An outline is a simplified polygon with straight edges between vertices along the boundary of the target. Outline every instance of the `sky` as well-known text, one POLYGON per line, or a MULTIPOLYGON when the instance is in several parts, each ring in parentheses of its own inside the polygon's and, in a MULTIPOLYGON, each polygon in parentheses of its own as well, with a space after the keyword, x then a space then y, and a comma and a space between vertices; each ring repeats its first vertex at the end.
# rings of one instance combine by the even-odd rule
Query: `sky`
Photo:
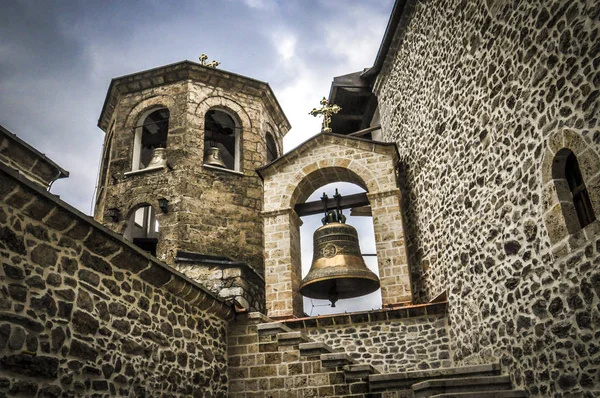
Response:
POLYGON ((202 53, 220 62, 219 68, 269 83, 293 127, 283 141, 286 152, 320 131, 320 120, 308 114, 329 91, 333 77, 358 71, 373 65, 393 4, 393 0, 183 0, 172 1, 140 0, 119 1, 115 0, 7 0, 0 4, 0 124, 36 148, 70 172, 70 178, 56 181, 51 192, 86 214, 90 215, 104 136, 97 123, 111 78, 189 59, 195 62, 202 53))

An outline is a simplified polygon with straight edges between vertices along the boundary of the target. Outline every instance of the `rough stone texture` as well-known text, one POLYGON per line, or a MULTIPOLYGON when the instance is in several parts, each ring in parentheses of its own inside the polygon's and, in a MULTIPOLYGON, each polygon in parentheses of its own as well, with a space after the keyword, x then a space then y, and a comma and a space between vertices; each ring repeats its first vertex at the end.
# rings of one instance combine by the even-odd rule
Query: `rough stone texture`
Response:
MULTIPOLYGON (((335 397, 365 397, 368 392, 368 385, 365 378, 346 381, 342 367, 327 368, 323 366, 319 356, 302 356, 297 345, 278 346, 276 334, 260 335, 257 329, 257 323, 260 319, 248 319, 244 317, 238 317, 235 321, 231 322, 228 337, 228 353, 229 397, 238 398, 255 396, 260 397, 286 398, 293 397, 316 397, 320 396, 335 397)), ((382 397, 379 393, 369 397, 382 397)))
POLYGON ((379 322, 351 323, 325 327, 305 328, 306 335, 316 341, 324 342, 337 351, 341 350, 360 363, 371 365, 382 373, 389 373, 421 369, 434 369, 451 366, 450 351, 450 344, 445 322, 445 315, 434 316, 397 320, 388 320, 379 322))
POLYGON ((244 264, 238 265, 229 265, 225 266, 212 264, 191 263, 179 263, 177 269, 190 278, 198 282, 219 297, 225 300, 235 302, 237 306, 248 310, 266 313, 265 302, 265 280, 251 268, 244 264))
POLYGON ((591 396, 600 389, 598 341, 600 337, 600 303, 598 288, 600 261, 600 221, 596 221, 584 229, 574 233, 565 222, 573 218, 560 203, 560 183, 552 179, 552 164, 556 153, 563 148, 571 149, 578 157, 597 218, 600 213, 600 167, 599 98, 600 86, 600 9, 596 1, 551 1, 537 2, 433 0, 409 2, 413 13, 401 23, 375 87, 385 140, 397 142, 401 160, 401 180, 408 227, 405 231, 415 297, 423 302, 443 291, 448 291, 452 359, 456 365, 500 361, 532 396, 591 396))
POLYGON ((264 227, 267 316, 282 318, 303 315, 302 299, 298 291, 301 279, 299 229, 301 221, 293 209, 296 204, 303 203, 317 188, 332 182, 351 182, 367 190, 372 213, 383 305, 388 306, 412 301, 408 266, 406 257, 400 199, 400 194, 396 182, 395 166, 397 158, 394 146, 331 134, 321 133, 260 171, 264 179, 265 189, 264 227))
POLYGON ((57 179, 61 178, 68 177, 69 173, 34 148, 29 145, 0 125, 0 162, 1 162, 18 171, 31 181, 38 184, 46 189, 57 179))
MULTIPOLYGON (((144 255, 100 226, 23 179, 0 204, 0 214, 5 214, 0 227, 11 229, 10 240, 0 240, 0 280, 3 287, 9 286, 0 302, 0 395, 10 395, 31 397, 84 396, 227 396, 226 342, 227 322, 231 309, 197 285, 146 255, 146 267, 133 271, 128 267, 120 267, 112 261, 117 252, 130 254, 131 259, 144 255), (52 208, 47 217, 57 214, 56 209, 71 220, 60 225, 79 225, 78 231, 93 231, 95 244, 84 243, 94 254, 85 250, 83 240, 90 232, 81 233, 70 245, 61 245, 65 238, 64 233, 26 215, 21 208, 10 205, 13 194, 41 201, 52 208)), ((12 185, 4 181, 17 179, 0 164, 0 186, 12 185)))
POLYGON ((254 170, 266 164, 266 133, 271 132, 281 149, 283 137, 290 127, 267 84, 186 61, 181 63, 151 70, 113 81, 107 99, 111 106, 102 114, 101 127, 106 131, 105 148, 110 148, 102 155, 106 170, 100 177, 101 193, 98 197, 95 210, 95 219, 121 234, 125 231, 128 217, 138 206, 149 204, 157 211, 156 218, 160 226, 157 257, 176 268, 175 255, 178 250, 228 257, 234 260, 246 262, 260 274, 264 275, 262 229, 263 184, 254 170), (241 129, 240 154, 241 159, 239 172, 204 166, 204 120, 206 112, 212 109, 222 109, 234 114, 241 129), (126 176, 132 169, 134 139, 131 131, 143 123, 142 118, 150 108, 168 107, 170 114, 166 154, 168 167, 126 176), (109 208, 118 208, 122 219, 116 223, 112 222, 106 213, 109 208), (157 198, 169 199, 169 213, 162 213, 158 208, 157 198))

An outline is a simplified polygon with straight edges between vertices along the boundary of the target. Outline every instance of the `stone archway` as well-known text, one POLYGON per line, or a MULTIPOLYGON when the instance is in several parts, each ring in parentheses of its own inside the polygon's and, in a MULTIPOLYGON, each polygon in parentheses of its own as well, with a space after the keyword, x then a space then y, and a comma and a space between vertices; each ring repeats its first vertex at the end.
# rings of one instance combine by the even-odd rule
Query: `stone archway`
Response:
POLYGON ((274 318, 302 317, 302 296, 298 293, 301 280, 300 232, 301 220, 293 210, 295 205, 304 202, 312 192, 326 184, 334 182, 351 182, 367 190, 367 196, 371 204, 381 286, 382 302, 384 307, 412 301, 409 273, 406 255, 400 203, 401 197, 396 182, 395 166, 398 159, 394 144, 381 143, 332 134, 322 133, 259 171, 263 177, 265 186, 264 224, 266 296, 268 316, 274 318))

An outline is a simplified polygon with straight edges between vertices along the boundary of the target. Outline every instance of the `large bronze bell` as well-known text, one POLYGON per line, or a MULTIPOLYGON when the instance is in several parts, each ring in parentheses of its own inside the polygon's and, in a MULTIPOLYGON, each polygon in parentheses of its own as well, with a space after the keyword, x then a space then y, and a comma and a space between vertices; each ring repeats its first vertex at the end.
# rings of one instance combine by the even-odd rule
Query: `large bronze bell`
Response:
POLYGON ((328 211, 323 221, 323 225, 315 231, 313 238, 314 244, 312 265, 310 271, 301 282, 300 293, 304 296, 317 299, 328 299, 334 308, 336 300, 359 297, 376 291, 380 286, 379 277, 367 268, 360 251, 357 232, 355 228, 345 223, 345 218, 339 209, 334 211, 328 211))
POLYGON ((204 164, 213 166, 217 167, 226 168, 226 166, 221 157, 220 151, 218 147, 216 146, 210 146, 206 152, 205 153, 204 160, 204 164))

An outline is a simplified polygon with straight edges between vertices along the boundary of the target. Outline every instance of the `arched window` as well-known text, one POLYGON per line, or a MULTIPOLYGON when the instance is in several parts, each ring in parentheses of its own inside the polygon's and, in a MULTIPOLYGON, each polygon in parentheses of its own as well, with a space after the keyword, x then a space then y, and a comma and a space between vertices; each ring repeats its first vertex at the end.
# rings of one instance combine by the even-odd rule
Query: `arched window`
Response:
POLYGON ((573 152, 566 148, 562 148, 556 155, 554 159, 553 172, 553 177, 556 187, 559 199, 563 208, 563 213, 569 233, 573 233, 593 222, 595 220, 595 216, 585 182, 582 176, 577 158, 573 152))
POLYGON ((208 111, 205 116, 205 135, 204 139, 205 147, 205 157, 204 164, 207 165, 225 168, 232 170, 240 170, 239 151, 240 132, 241 130, 235 118, 224 110, 216 109, 208 111))
POLYGON ((159 227, 154 209, 152 206, 147 205, 138 208, 129 214, 127 228, 124 234, 124 238, 130 241, 142 249, 156 256, 156 252, 158 241, 158 237, 159 227))
POLYGON ((275 140, 272 135, 271 133, 267 132, 266 135, 266 141, 267 159, 267 163, 269 163, 276 159, 278 156, 277 146, 275 140))
POLYGON ((164 151, 157 150, 160 148, 166 148, 169 124, 170 113, 168 109, 164 108, 153 111, 144 118, 142 123, 136 127, 134 142, 134 146, 132 166, 132 170, 140 170, 148 168, 163 167, 166 162, 164 151))

